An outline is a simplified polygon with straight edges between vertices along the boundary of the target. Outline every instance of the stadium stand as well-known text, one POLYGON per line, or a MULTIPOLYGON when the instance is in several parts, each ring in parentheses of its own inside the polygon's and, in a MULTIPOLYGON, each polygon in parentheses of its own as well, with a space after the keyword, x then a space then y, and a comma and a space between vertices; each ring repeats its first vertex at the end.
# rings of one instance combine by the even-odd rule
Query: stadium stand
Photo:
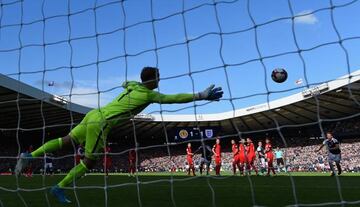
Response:
MULTIPOLYGON (((163 122, 168 133, 173 136, 177 128, 204 126, 214 126, 220 129, 214 136, 222 134, 224 148, 225 148, 223 169, 229 169, 231 157, 229 143, 231 138, 238 138, 237 130, 241 131, 243 136, 252 136, 255 143, 267 137, 271 137, 275 146, 281 147, 286 153, 286 159, 289 170, 296 171, 308 170, 313 171, 318 170, 318 157, 313 151, 320 142, 321 133, 317 119, 318 114, 322 121, 322 131, 333 130, 338 138, 343 141, 344 164, 346 171, 360 171, 359 159, 356 153, 360 148, 359 131, 360 119, 356 117, 360 109, 357 101, 360 97, 360 71, 351 74, 350 82, 345 76, 313 88, 306 89, 300 93, 281 99, 264 104, 237 110, 233 113, 211 114, 199 114, 195 117, 190 115, 145 115, 135 117, 127 123, 116 128, 110 135, 113 163, 111 172, 127 172, 127 151, 134 147, 133 137, 132 120, 135 124, 139 143, 139 171, 167 171, 171 169, 182 170, 186 169, 185 142, 194 141, 197 148, 199 140, 184 140, 182 144, 164 143, 163 122), (277 120, 287 144, 286 149, 273 121, 277 120), (169 144, 171 148, 171 157, 169 157, 166 148, 169 144), (319 114, 315 113, 319 101, 319 114), (157 145, 156 149, 150 148, 157 145), (258 133, 252 133, 255 129, 258 133), (283 127, 288 125, 292 127, 283 127)), ((1 164, 0 173, 6 173, 13 172, 17 155, 31 144, 40 144, 43 137, 46 141, 49 137, 62 136, 68 132, 70 128, 77 124, 90 108, 71 103, 60 97, 48 94, 40 90, 0 74, 1 82, 0 90, 1 106, 1 112, 4 118, 0 120, 1 128, 1 164), (20 129, 17 128, 17 117, 20 117, 20 129), (17 148, 20 143, 22 148, 17 148), (46 134, 42 134, 44 128, 46 134)), ((55 154, 54 166, 57 172, 64 172, 73 167, 76 148, 62 154, 55 154)), ((34 172, 41 172, 43 167, 43 159, 34 164, 34 172)), ((100 162, 93 171, 99 172, 103 170, 100 162)), ((213 138, 206 141, 212 145, 213 138)))

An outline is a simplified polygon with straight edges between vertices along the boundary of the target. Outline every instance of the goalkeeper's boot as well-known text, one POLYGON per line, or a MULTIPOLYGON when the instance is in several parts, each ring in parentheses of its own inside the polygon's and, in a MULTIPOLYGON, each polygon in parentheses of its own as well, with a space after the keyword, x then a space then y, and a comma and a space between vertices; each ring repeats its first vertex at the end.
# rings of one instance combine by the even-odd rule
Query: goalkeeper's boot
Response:
POLYGON ((70 203, 72 202, 68 199, 66 197, 63 189, 62 189, 57 185, 53 186, 50 190, 50 193, 55 196, 57 200, 61 203, 66 204, 66 203, 70 203))
POLYGON ((23 170, 24 169, 28 166, 29 162, 32 157, 33 156, 29 153, 21 153, 16 165, 15 169, 15 173, 18 177, 20 175, 23 170))

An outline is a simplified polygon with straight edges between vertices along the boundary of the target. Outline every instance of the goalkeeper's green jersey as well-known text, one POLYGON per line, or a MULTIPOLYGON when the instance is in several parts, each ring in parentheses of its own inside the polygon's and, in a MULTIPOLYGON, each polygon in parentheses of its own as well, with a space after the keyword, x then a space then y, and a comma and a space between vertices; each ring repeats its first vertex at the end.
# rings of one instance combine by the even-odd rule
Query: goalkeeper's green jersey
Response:
POLYGON ((162 94, 156 91, 151 90, 147 88, 142 84, 138 82, 132 81, 128 81, 130 82, 125 82, 122 86, 125 90, 119 95, 111 102, 105 106, 99 109, 106 120, 110 121, 110 125, 116 125, 125 119, 128 119, 133 116, 139 113, 146 108, 149 104, 154 103, 161 103, 165 104, 176 103, 183 103, 190 102, 194 100, 194 94, 180 94, 168 95, 162 94))

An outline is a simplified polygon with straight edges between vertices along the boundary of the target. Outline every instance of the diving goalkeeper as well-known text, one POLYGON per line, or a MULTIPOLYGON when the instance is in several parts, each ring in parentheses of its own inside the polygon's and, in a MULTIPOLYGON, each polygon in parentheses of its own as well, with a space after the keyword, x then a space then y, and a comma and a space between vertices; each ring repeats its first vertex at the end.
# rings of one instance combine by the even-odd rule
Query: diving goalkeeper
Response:
POLYGON ((31 153, 22 153, 16 165, 15 171, 18 176, 27 165, 32 158, 43 156, 43 155, 72 145, 73 141, 76 145, 83 144, 85 147, 85 158, 77 165, 56 185, 52 187, 50 191, 60 203, 68 203, 72 202, 66 196, 64 192, 64 187, 68 186, 84 175, 86 171, 92 168, 98 159, 99 151, 103 149, 108 134, 111 128, 124 122, 144 110, 149 104, 154 103, 168 104, 177 103, 186 103, 198 100, 204 100, 217 101, 222 97, 223 92, 220 86, 216 88, 212 85, 202 92, 194 94, 180 94, 168 95, 162 94, 153 90, 157 88, 160 80, 160 76, 158 68, 150 67, 144 67, 141 73, 141 83, 133 81, 126 82, 122 85, 125 90, 120 94, 111 102, 105 106, 100 108, 94 109, 87 113, 79 125, 72 129, 67 136, 51 140, 47 142, 31 153))

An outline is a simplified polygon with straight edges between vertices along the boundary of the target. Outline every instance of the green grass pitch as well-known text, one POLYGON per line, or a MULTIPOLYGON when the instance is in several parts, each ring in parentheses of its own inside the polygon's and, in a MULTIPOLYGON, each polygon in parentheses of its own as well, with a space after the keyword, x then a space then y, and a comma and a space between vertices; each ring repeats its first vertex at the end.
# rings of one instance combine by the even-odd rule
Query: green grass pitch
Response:
MULTIPOLYGON (((190 177, 186 176, 182 173, 176 173, 173 177, 173 185, 171 185, 171 176, 167 173, 142 173, 136 178, 122 174, 110 175, 106 180, 108 186, 107 191, 107 206, 139 206, 139 202, 144 206, 174 206, 173 202, 179 207, 203 206, 207 207, 214 206, 253 206, 285 206, 295 204, 294 193, 290 177, 286 173, 273 177, 255 176, 245 177, 235 176, 208 177, 204 176, 190 177), (170 193, 173 192, 173 200, 170 193)), ((349 201, 354 203, 343 206, 360 206, 360 174, 347 174, 340 176, 338 180, 341 186, 340 191, 337 186, 337 181, 335 177, 329 177, 329 174, 315 173, 293 173, 292 178, 295 185, 296 196, 299 204, 311 204, 328 203, 327 207, 333 202, 340 202, 340 194, 344 201, 349 201)), ((0 176, 0 206, 9 207, 25 206, 21 199, 30 207, 48 206, 47 198, 51 206, 77 206, 74 190, 66 190, 67 195, 74 203, 67 205, 58 204, 48 192, 49 187, 57 183, 64 175, 46 176, 36 175, 32 178, 20 177, 18 181, 21 190, 16 193, 17 185, 15 176, 0 176)), ((91 207, 105 206, 105 179, 103 175, 88 175, 79 181, 76 195, 81 206, 91 207)), ((333 206, 342 206, 338 204, 333 206)))

